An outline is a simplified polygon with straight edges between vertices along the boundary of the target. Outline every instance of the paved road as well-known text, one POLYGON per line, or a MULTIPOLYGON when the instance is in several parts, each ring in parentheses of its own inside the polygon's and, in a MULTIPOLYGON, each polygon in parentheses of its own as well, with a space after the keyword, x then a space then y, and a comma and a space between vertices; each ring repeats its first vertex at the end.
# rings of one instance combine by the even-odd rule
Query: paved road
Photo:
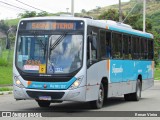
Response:
POLYGON ((52 103, 50 108, 39 108, 36 102, 32 100, 15 101, 13 97, 13 95, 4 95, 0 96, 0 111, 32 111, 36 112, 47 111, 51 112, 54 114, 65 115, 69 114, 74 115, 74 113, 78 114, 83 116, 84 113, 90 111, 160 111, 160 82, 155 82, 155 83, 154 87, 151 88, 142 92, 142 97, 140 101, 138 102, 128 102, 124 101, 123 97, 110 98, 106 103, 105 103, 103 108, 99 110, 95 110, 91 109, 88 103, 67 102, 64 102, 59 104, 55 103, 57 104, 52 103), (80 112, 72 112, 74 111, 82 111, 80 112), (62 111, 64 112, 59 112, 62 111))

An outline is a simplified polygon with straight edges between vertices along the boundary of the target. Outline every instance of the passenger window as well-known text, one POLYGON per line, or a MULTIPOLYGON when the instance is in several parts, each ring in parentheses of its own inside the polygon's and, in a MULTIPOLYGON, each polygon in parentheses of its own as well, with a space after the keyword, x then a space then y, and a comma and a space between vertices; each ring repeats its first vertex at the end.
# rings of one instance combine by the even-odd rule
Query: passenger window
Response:
POLYGON ((112 35, 112 57, 115 59, 122 59, 122 34, 114 33, 112 35))
POLYGON ((111 32, 106 31, 104 30, 100 30, 100 43, 101 49, 100 47, 101 51, 101 56, 102 60, 104 58, 109 58, 111 55, 111 32))

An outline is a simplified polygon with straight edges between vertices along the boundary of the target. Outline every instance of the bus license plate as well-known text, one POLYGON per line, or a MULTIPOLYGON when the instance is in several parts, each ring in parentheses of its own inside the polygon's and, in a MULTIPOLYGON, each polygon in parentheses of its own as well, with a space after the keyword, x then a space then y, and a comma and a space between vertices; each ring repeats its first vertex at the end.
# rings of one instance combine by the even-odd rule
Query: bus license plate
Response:
POLYGON ((41 96, 40 95, 39 100, 51 100, 51 96, 41 96))

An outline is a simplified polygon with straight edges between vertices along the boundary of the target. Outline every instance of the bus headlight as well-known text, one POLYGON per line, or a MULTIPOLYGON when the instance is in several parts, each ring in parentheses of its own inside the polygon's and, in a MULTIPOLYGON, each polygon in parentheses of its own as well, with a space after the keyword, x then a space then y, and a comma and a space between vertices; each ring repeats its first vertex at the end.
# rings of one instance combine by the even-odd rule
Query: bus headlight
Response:
POLYGON ((71 85, 69 89, 74 89, 78 87, 80 86, 78 85, 80 85, 83 78, 83 76, 79 77, 78 77, 76 81, 71 85))
POLYGON ((18 78, 18 77, 13 78, 15 79, 15 84, 17 87, 24 88, 24 86, 18 78))

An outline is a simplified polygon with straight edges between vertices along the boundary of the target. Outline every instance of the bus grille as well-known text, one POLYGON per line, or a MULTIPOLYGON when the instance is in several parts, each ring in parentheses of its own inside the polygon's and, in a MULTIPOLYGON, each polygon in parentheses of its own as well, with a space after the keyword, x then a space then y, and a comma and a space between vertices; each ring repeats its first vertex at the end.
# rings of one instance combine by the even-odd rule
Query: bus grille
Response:
POLYGON ((63 97, 64 93, 65 92, 47 92, 33 91, 26 91, 28 95, 32 98, 37 99, 39 99, 40 96, 51 96, 51 98, 52 100, 57 99, 61 99, 63 97))

